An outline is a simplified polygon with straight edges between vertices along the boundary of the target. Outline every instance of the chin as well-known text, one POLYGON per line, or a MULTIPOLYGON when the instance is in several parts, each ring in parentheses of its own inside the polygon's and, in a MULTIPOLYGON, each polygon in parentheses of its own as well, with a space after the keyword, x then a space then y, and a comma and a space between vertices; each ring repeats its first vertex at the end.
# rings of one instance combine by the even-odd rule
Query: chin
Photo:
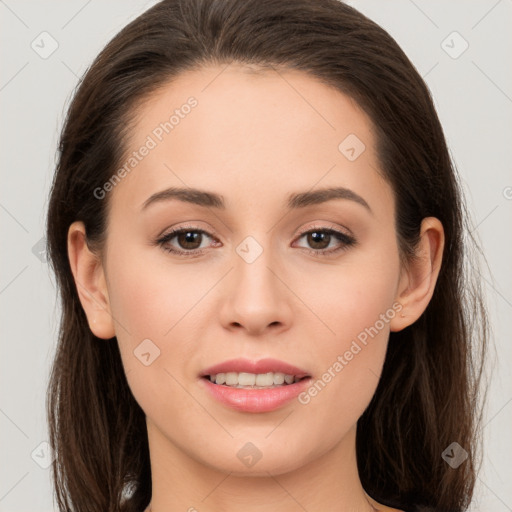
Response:
POLYGON ((207 464, 213 469, 217 471, 230 474, 230 476, 243 477, 267 477, 270 475, 275 476, 288 473, 298 469, 305 464, 305 460, 298 460, 295 455, 290 454, 289 458, 285 460, 281 457, 277 457, 275 455, 271 458, 267 457, 265 461, 264 456, 252 465, 246 465, 235 456, 235 460, 232 458, 219 463, 217 459, 216 464, 207 464))

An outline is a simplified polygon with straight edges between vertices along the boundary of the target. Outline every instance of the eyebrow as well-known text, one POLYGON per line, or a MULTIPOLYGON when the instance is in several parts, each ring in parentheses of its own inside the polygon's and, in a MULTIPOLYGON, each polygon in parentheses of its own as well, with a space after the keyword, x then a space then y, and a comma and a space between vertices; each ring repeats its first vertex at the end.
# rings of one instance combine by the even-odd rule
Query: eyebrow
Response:
MULTIPOLYGON (((145 210, 152 204, 173 199, 193 204, 204 207, 225 210, 226 204, 223 195, 194 188, 184 188, 172 187, 152 194, 143 204, 141 210, 145 210)), ((287 205, 288 209, 295 209, 304 208, 311 205, 321 204, 334 199, 343 199, 353 201, 365 207, 372 215, 373 213, 369 205, 360 195, 349 189, 342 187, 332 187, 312 191, 293 193, 288 196, 287 205)))

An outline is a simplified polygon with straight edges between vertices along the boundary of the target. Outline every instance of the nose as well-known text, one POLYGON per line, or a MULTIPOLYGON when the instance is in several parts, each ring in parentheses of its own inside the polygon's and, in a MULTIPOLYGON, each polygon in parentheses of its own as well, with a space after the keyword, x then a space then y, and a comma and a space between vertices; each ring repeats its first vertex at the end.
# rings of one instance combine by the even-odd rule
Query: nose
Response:
POLYGON ((292 306, 291 301, 293 296, 286 284, 286 279, 284 270, 277 258, 273 257, 270 250, 263 250, 255 260, 244 258, 242 252, 234 254, 233 261, 234 268, 229 274, 220 316, 224 327, 231 330, 245 330, 248 335, 258 336, 272 332, 273 334, 290 328, 292 319, 292 306))

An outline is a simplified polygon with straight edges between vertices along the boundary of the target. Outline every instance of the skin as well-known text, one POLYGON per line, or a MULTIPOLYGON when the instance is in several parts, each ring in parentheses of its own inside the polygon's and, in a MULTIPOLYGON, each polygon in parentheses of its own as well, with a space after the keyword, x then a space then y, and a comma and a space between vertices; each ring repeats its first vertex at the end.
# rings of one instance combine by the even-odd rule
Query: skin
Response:
MULTIPOLYGON (((111 200, 105 253, 93 254, 86 245, 84 224, 76 222, 69 227, 68 246, 71 266, 92 333, 110 343, 118 342, 131 391, 146 414, 153 481, 152 512, 211 511, 364 511, 390 509, 367 498, 357 472, 355 448, 356 423, 374 395, 382 368, 390 331, 398 331, 415 322, 432 297, 441 262, 445 236, 440 221, 432 217, 423 220, 417 261, 401 268, 394 224, 394 199, 391 187, 380 175, 371 121, 350 98, 301 72, 267 70, 257 74, 235 64, 207 67, 184 73, 151 96, 141 107, 129 144, 129 152, 139 148, 156 127, 193 95, 199 103, 103 200, 111 200), (199 373, 207 367, 231 358, 277 358, 304 369, 317 381, 359 335, 395 304, 402 308, 326 386, 305 405, 295 400, 275 411, 264 413, 237 412, 212 399, 199 384, 199 373), (150 195, 171 186, 197 188, 224 195, 226 210, 207 208, 175 200, 157 202, 141 212, 141 206, 150 195), (341 185, 362 196, 373 212, 354 201, 342 198, 288 212, 285 201, 290 193, 341 185), (208 233, 195 246, 206 250, 195 259, 169 253, 154 242, 164 233, 191 225, 208 233), (353 235, 357 243, 329 256, 307 253, 308 249, 327 250, 343 245, 333 236, 322 244, 300 234, 312 229, 331 228, 353 235), (355 134, 367 148, 352 162, 337 147, 350 134, 355 134), (264 251, 250 264, 235 251, 246 236, 252 236, 264 251), (133 353, 143 339, 150 339, 161 352, 147 367, 133 353), (262 458, 250 468, 242 464, 236 453, 248 442, 255 444, 262 458)), ((181 237, 166 244, 186 252, 181 237)))

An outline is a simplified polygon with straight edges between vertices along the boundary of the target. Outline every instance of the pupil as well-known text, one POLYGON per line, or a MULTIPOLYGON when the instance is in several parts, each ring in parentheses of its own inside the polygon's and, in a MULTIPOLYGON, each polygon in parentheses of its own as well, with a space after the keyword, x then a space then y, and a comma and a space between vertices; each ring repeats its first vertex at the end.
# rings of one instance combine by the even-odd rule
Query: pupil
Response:
POLYGON ((192 247, 188 246, 191 244, 194 245, 194 243, 197 243, 197 239, 198 237, 199 239, 200 235, 199 233, 189 232, 185 232, 180 235, 180 244, 181 246, 186 248, 193 249, 197 247, 192 247))
POLYGON ((312 244, 314 248, 323 248, 327 247, 329 243, 329 239, 330 235, 326 233, 318 232, 313 232, 309 234, 309 236, 312 240, 311 246, 312 244), (320 243, 321 247, 315 247, 315 243, 316 244, 320 243), (324 244, 327 239, 327 245, 324 244))

